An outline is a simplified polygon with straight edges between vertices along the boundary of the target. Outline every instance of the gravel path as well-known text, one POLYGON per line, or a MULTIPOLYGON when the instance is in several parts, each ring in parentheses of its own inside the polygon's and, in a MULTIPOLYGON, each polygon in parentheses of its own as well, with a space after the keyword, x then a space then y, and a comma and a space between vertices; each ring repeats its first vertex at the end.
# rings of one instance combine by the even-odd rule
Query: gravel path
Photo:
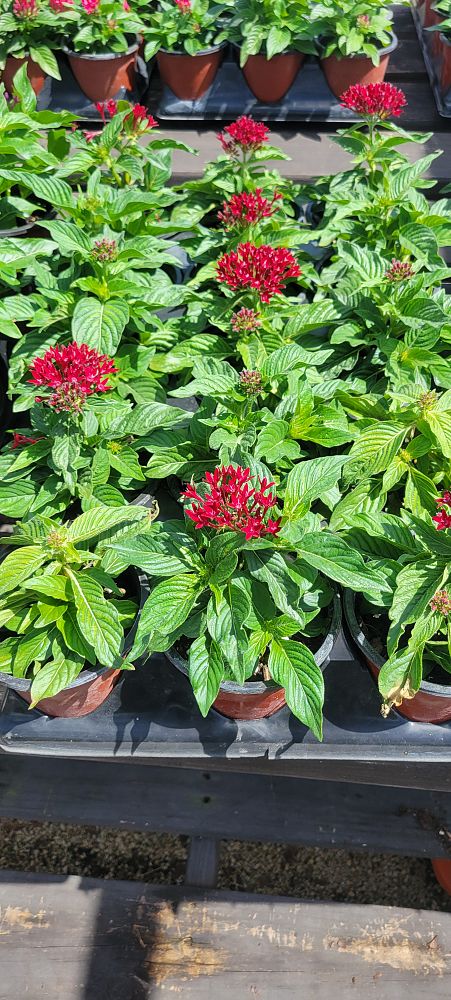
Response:
MULTIPOLYGON (((437 884, 429 861, 386 855, 374 855, 270 844, 223 841, 218 887, 224 889, 276 894, 314 899, 329 899, 346 902, 369 903, 451 911, 451 898, 437 884)), ((0 868, 60 874, 76 874, 101 878, 136 880, 155 883, 183 883, 188 838, 169 835, 133 833, 102 828, 10 820, 0 820, 0 868)))

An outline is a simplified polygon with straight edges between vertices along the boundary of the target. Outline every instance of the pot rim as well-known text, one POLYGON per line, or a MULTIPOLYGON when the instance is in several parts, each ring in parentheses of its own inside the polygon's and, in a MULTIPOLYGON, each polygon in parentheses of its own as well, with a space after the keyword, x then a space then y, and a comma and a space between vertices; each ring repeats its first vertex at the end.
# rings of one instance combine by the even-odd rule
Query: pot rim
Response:
POLYGON ((51 209, 44 215, 37 217, 32 221, 25 222, 23 226, 20 226, 9 229, 0 230, 0 239, 7 238, 19 238, 23 235, 42 223, 49 221, 56 217, 56 210, 51 209))
POLYGON ((214 53, 223 49, 229 44, 227 40, 193 54, 183 51, 168 50, 162 47, 158 51, 156 54, 163 53, 171 56, 178 57, 196 58, 214 53))
MULTIPOLYGON (((301 50, 290 48, 277 53, 269 59, 262 52, 249 55, 246 63, 249 59, 258 58, 256 57, 263 58, 268 62, 272 61, 275 58, 283 56, 294 55, 304 56, 306 59, 310 53, 306 53, 301 50)), ((235 41, 230 42, 231 46, 239 51, 241 51, 242 46, 235 41)))
MULTIPOLYGON (((150 587, 147 575, 136 567, 130 566, 128 571, 135 575, 138 582, 139 594, 139 606, 134 621, 125 636, 123 651, 121 655, 121 659, 125 658, 132 648, 143 606, 150 593, 150 587)), ((108 671, 122 668, 104 666, 83 668, 77 678, 58 693, 76 688, 81 685, 91 682, 108 671)), ((20 678, 0 671, 0 683, 13 690, 22 692, 31 690, 32 678, 20 678)), ((150 499, 150 494, 140 494, 133 504, 145 506, 150 499)), ((8 549, 5 549, 3 558, 7 553, 8 549)))
MULTIPOLYGON (((390 31, 391 41, 387 46, 377 49, 379 56, 382 57, 391 54, 397 48, 399 40, 394 31, 390 31)), ((367 59, 371 58, 363 54, 356 53, 348 56, 341 56, 334 53, 328 56, 320 55, 321 61, 335 57, 340 61, 344 60, 361 59, 367 59)), ((320 43, 324 48, 324 43, 320 43)))
MULTIPOLYGON (((364 634, 357 619, 355 607, 355 592, 347 588, 343 590, 343 607, 345 619, 355 643, 364 656, 370 658, 378 669, 382 668, 386 661, 373 647, 364 634)), ((441 685, 422 680, 419 691, 426 693, 434 697, 446 697, 451 699, 451 685, 441 685)))
POLYGON ((140 44, 138 40, 138 36, 135 36, 135 40, 125 51, 121 52, 93 53, 75 52, 67 46, 63 45, 62 50, 65 54, 72 58, 76 58, 84 60, 102 61, 118 59, 138 51, 140 44))
MULTIPOLYGON (((339 593, 334 591, 332 606, 332 614, 328 631, 321 645, 314 655, 315 662, 321 667, 328 657, 332 649, 341 625, 341 603, 339 593)), ((219 690, 224 693, 251 696, 260 695, 281 689, 283 687, 272 680, 267 681, 246 681, 243 685, 233 681, 222 681, 219 690)), ((170 663, 187 677, 189 677, 187 661, 176 652, 173 647, 163 653, 170 663)))

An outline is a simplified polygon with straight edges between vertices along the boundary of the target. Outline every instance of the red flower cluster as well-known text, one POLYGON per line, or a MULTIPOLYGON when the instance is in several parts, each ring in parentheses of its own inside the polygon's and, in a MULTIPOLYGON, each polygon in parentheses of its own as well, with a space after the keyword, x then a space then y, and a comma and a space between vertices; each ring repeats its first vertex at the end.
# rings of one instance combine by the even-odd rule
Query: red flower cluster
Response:
MULTIPOLYGON (((44 386, 53 391, 47 403, 58 411, 80 412, 87 397, 97 392, 104 392, 110 389, 107 376, 116 372, 116 368, 112 359, 90 348, 85 344, 71 343, 65 346, 51 347, 42 358, 35 358, 30 367, 32 378, 28 381, 37 386, 44 386)), ((37 397, 37 401, 42 401, 42 397, 37 397)))
POLYGON ((175 2, 180 11, 184 14, 188 14, 191 10, 191 0, 175 0, 175 2))
POLYGON ((434 612, 438 612, 447 617, 451 612, 451 598, 446 590, 441 590, 436 592, 429 605, 434 612))
POLYGON ((253 332, 261 325, 261 320, 258 313, 254 310, 243 307, 238 312, 233 314, 231 318, 231 326, 235 333, 253 332))
POLYGON ((261 149, 264 143, 268 141, 269 130, 264 123, 254 121, 251 117, 243 115, 230 125, 225 127, 224 131, 217 136, 222 146, 223 150, 231 156, 237 158, 240 152, 253 151, 261 149))
POLYGON ((357 84, 349 87, 341 97, 341 105, 346 108, 355 112, 363 117, 376 118, 384 120, 390 117, 398 117, 407 103, 403 92, 389 83, 382 83, 363 85, 357 84))
POLYGON ((82 130, 85 138, 88 143, 92 141, 96 138, 98 134, 96 131, 90 130, 82 130))
POLYGON ((385 276, 386 280, 393 282, 399 282, 408 280, 414 276, 414 272, 411 264, 407 261, 400 261, 393 257, 392 259, 390 268, 386 271, 385 276))
POLYGON ((85 12, 89 15, 97 12, 100 5, 101 0, 81 0, 81 4, 85 12))
POLYGON ((73 0, 49 0, 49 6, 55 13, 59 13, 63 12, 65 8, 73 5, 73 0))
POLYGON ((14 0, 12 11, 15 17, 23 19, 30 18, 37 16, 39 11, 36 0, 14 0))
POLYGON ((93 259, 101 263, 110 262, 116 260, 118 255, 117 244, 114 239, 108 239, 107 237, 95 241, 94 246, 91 252, 91 255, 93 259))
POLYGON ((249 468, 222 466, 215 469, 213 473, 206 472, 204 479, 209 488, 202 497, 193 485, 188 485, 182 496, 186 500, 195 501, 186 513, 195 524, 196 528, 205 528, 226 529, 244 533, 246 540, 269 534, 275 535, 279 531, 281 519, 263 521, 270 509, 277 504, 277 496, 268 492, 274 484, 264 479, 259 480, 259 489, 252 487, 252 479, 249 468))
POLYGON ((236 250, 223 255, 217 263, 216 276, 219 281, 225 283, 234 290, 245 288, 255 289, 258 293, 261 301, 267 303, 276 294, 284 290, 288 278, 298 278, 302 273, 294 257, 289 250, 265 245, 258 247, 250 243, 240 243, 236 250))
POLYGON ((434 521, 437 530, 444 530, 451 527, 451 514, 447 513, 446 510, 451 508, 451 492, 445 491, 441 496, 436 499, 436 503, 439 509, 437 514, 431 519, 434 521))
POLYGON ((14 432, 12 441, 10 443, 10 449, 16 449, 22 447, 28 444, 33 444, 38 442, 42 438, 36 438, 28 437, 19 433, 14 432))
POLYGON ((132 120, 136 127, 145 121, 147 129, 158 127, 157 121, 148 112, 146 107, 139 104, 135 104, 132 109, 131 115, 127 115, 125 121, 127 122, 132 120))
POLYGON ((275 191, 271 200, 263 196, 261 188, 257 188, 254 193, 245 193, 233 195, 229 201, 223 201, 222 209, 218 214, 218 220, 223 223, 226 228, 241 227, 250 224, 259 222, 265 218, 271 217, 277 209, 275 202, 279 201, 283 196, 275 191))
POLYGON ((105 117, 106 113, 111 117, 112 117, 116 114, 118 109, 117 102, 112 99, 105 102, 96 102, 96 109, 100 115, 104 124, 106 121, 105 117))

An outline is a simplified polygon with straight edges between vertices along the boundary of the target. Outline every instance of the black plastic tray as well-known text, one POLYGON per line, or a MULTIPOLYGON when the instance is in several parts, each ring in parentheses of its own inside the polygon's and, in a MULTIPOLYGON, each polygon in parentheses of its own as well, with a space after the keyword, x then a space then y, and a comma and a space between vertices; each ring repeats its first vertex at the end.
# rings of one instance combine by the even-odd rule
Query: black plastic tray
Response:
POLYGON ((325 761, 354 758, 373 762, 404 761, 412 756, 428 767, 430 762, 451 763, 451 724, 434 725, 409 722, 393 711, 386 721, 380 714, 380 696, 367 667, 355 659, 342 633, 333 651, 333 658, 324 670, 326 689, 324 739, 322 744, 285 708, 269 718, 254 722, 231 721, 212 710, 204 720, 198 711, 188 680, 159 653, 132 672, 127 672, 104 705, 91 715, 78 719, 51 719, 28 707, 14 692, 3 689, 0 718, 0 749, 8 752, 50 756, 125 759, 176 758, 279 759, 285 761, 306 760, 325 761))
POLYGON ((332 94, 318 61, 314 58, 308 58, 299 72, 291 88, 280 102, 272 104, 263 104, 256 99, 247 85, 234 53, 229 49, 214 81, 207 93, 197 101, 180 101, 168 87, 164 87, 156 113, 159 119, 227 120, 243 114, 250 114, 259 119, 278 121, 347 122, 357 119, 354 113, 340 106, 339 100, 332 94))
POLYGON ((439 79, 439 68, 432 50, 433 33, 423 28, 418 12, 417 6, 413 2, 411 5, 412 14, 418 38, 424 61, 438 111, 441 117, 447 118, 451 118, 451 89, 445 94, 442 92, 439 79))
MULTIPOLYGON (((71 71, 67 60, 63 54, 59 54, 58 63, 61 74, 61 81, 55 80, 48 76, 38 99, 37 110, 50 110, 56 112, 65 110, 78 116, 84 120, 101 123, 102 119, 94 103, 90 101, 79 87, 71 71)), ((152 68, 152 64, 147 64, 138 56, 136 78, 136 87, 134 91, 127 91, 123 87, 115 96, 116 100, 129 100, 133 102, 141 101, 147 104, 146 100, 152 68)))

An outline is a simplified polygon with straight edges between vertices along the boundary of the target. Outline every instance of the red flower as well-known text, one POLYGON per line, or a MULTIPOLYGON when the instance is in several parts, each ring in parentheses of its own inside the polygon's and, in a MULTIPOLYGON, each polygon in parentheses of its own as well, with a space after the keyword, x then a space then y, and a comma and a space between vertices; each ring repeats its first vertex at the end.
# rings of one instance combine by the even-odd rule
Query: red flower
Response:
POLYGON ((281 518, 274 520, 268 519, 265 524, 264 518, 277 502, 277 496, 268 492, 274 484, 264 479, 259 480, 259 490, 253 487, 249 468, 245 469, 240 466, 222 466, 215 469, 213 473, 205 472, 204 482, 209 488, 202 497, 193 485, 188 485, 182 496, 185 500, 194 501, 186 514, 195 524, 196 528, 205 528, 226 529, 244 533, 246 541, 267 534, 278 534, 281 518))
POLYGON ((399 282, 410 279, 415 275, 411 264, 407 261, 400 261, 395 258, 392 258, 390 268, 385 273, 386 280, 393 282, 399 282))
POLYGON ((341 105, 365 117, 376 118, 384 120, 390 117, 398 117, 407 103, 403 92, 388 82, 364 85, 357 84, 349 87, 341 97, 341 105))
POLYGON ((98 133, 96 131, 88 130, 83 130, 83 134, 85 138, 88 143, 94 140, 96 137, 98 133))
POLYGON ((144 106, 139 104, 135 104, 132 109, 131 115, 127 115, 126 121, 132 120, 134 125, 138 128, 141 123, 146 122, 146 128, 149 129, 159 126, 157 122, 148 112, 147 108, 144 106))
POLYGON ((85 344, 71 343, 65 346, 51 347, 42 358, 35 358, 30 367, 32 378, 28 381, 37 386, 43 386, 53 391, 47 403, 58 411, 71 411, 80 412, 87 396, 97 392, 104 392, 110 389, 107 376, 116 372, 115 364, 108 356, 99 354, 85 344))
POLYGON ((81 4, 85 12, 89 15, 97 12, 100 5, 101 0, 81 0, 81 4))
POLYGON ((54 12, 58 13, 63 12, 65 8, 73 5, 73 0, 49 0, 50 7, 54 12))
POLYGON ((39 12, 36 0, 14 0, 12 10, 15 17, 23 19, 30 18, 37 16, 39 12))
POLYGON ((217 279, 235 290, 249 288, 257 290, 262 302, 269 302, 272 296, 283 290, 288 279, 299 277, 302 273, 294 257, 289 250, 265 245, 258 247, 250 243, 240 243, 235 251, 225 254, 218 260, 216 272, 217 279))
POLYGON ((441 495, 435 501, 439 509, 437 514, 431 519, 434 521, 437 530, 444 530, 451 527, 451 515, 446 512, 446 508, 451 508, 451 492, 446 491, 441 495))
POLYGON ((117 102, 111 99, 106 102, 96 102, 96 109, 101 116, 103 122, 106 123, 105 113, 112 117, 116 114, 118 109, 117 102))
POLYGON ((43 438, 36 438, 28 437, 19 433, 14 432, 12 441, 10 443, 10 448, 15 449, 24 446, 28 444, 32 444, 36 443, 43 438))
POLYGON ((262 148, 263 144, 268 141, 269 131, 268 127, 263 123, 254 121, 251 117, 243 115, 230 125, 225 127, 224 131, 217 136, 225 152, 234 157, 238 156, 240 151, 254 151, 262 148))
POLYGON ((175 0, 176 5, 183 14, 188 14, 191 10, 191 0, 175 0))
POLYGON ((226 228, 239 227, 249 224, 259 222, 263 219, 273 215, 277 208, 274 203, 283 197, 280 193, 275 192, 270 201, 262 195, 262 188, 257 188, 255 193, 245 193, 233 195, 229 201, 223 201, 222 210, 218 214, 218 220, 222 222, 226 228))
POLYGON ((231 325, 235 333, 251 332, 257 329, 262 324, 258 313, 254 310, 243 307, 238 312, 233 314, 231 318, 231 325))
POLYGON ((441 590, 436 592, 430 603, 430 607, 434 612, 438 612, 447 617, 451 612, 451 598, 446 590, 441 590))

